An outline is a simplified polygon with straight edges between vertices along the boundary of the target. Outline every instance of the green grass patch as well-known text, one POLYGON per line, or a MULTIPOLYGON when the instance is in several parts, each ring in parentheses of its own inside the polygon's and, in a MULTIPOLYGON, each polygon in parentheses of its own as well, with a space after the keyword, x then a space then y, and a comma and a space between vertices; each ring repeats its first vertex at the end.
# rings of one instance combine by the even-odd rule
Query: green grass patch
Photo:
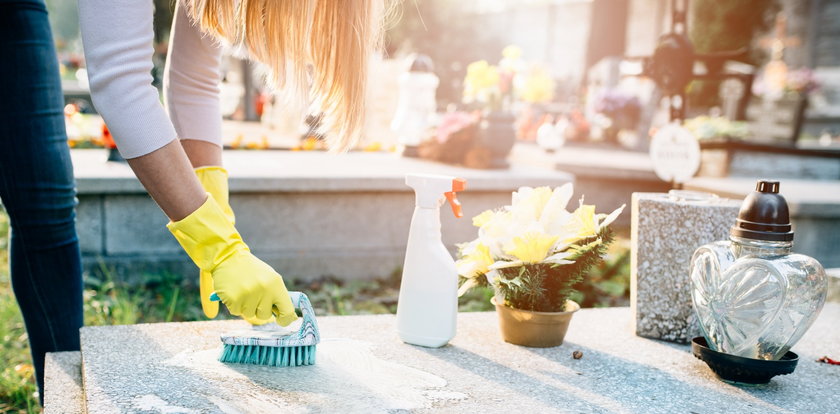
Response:
POLYGON ((29 352, 28 341, 22 318, 11 288, 8 263, 8 220, 6 215, 0 210, 0 355, 4 355, 0 360, 0 412, 39 412, 40 408, 37 398, 37 388, 29 352))

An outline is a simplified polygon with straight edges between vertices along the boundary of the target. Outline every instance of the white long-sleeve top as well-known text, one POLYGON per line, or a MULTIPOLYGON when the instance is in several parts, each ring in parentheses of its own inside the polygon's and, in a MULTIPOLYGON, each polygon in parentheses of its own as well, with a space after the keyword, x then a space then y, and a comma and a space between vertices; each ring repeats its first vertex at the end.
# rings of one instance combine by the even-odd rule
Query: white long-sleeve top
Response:
POLYGON ((160 102, 157 89, 152 85, 153 27, 153 0, 79 0, 79 16, 92 99, 94 104, 108 126, 123 157, 130 159, 151 153, 177 138, 202 140, 221 145, 221 117, 218 98, 220 75, 219 71, 221 51, 220 46, 193 23, 179 1, 174 17, 164 82, 164 94, 167 104, 168 114, 160 102))

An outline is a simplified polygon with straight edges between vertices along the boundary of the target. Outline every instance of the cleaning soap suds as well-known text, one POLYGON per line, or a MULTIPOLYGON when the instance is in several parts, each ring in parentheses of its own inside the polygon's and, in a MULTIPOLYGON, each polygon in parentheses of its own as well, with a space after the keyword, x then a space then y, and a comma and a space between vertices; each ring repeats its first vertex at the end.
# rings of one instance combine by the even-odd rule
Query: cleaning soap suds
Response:
POLYGON ((135 410, 142 412, 150 412, 166 414, 190 414, 197 413, 197 411, 182 407, 175 406, 170 404, 158 396, 149 394, 150 395, 145 395, 135 398, 132 405, 135 410))
POLYGON ((220 391, 208 397, 222 412, 255 411, 267 411, 271 408, 281 409, 285 412, 303 411, 348 412, 382 412, 392 410, 407 410, 431 407, 435 401, 448 400, 461 400, 467 398, 465 394, 441 389, 447 384, 444 379, 432 374, 394 362, 381 359, 373 353, 373 343, 346 339, 325 339, 317 346, 317 363, 313 366, 282 368, 237 364, 224 364, 217 361, 219 350, 187 351, 178 354, 166 361, 167 365, 188 368, 192 374, 201 376, 219 387, 213 387, 220 391), (252 399, 256 395, 260 396, 259 409, 246 403, 243 399, 252 399))

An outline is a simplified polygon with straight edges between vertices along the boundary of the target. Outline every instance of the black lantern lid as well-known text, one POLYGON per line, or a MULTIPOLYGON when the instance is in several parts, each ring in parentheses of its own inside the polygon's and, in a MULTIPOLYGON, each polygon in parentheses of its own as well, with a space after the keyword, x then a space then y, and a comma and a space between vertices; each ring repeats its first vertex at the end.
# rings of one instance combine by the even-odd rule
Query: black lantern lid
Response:
POLYGON ((759 180, 756 185, 756 190, 748 195, 742 203, 736 223, 730 230, 730 235, 750 239, 770 241, 792 241, 794 237, 790 222, 788 205, 785 199, 779 192, 779 181, 759 180))

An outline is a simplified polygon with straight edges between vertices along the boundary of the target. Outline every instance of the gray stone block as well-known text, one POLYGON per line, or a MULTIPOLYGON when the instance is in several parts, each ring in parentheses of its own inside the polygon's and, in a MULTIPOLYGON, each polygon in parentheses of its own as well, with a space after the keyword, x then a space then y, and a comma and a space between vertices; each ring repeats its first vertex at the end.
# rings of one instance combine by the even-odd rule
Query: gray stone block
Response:
POLYGON ((316 412, 507 413, 580 412, 659 413, 690 412, 707 413, 827 413, 836 411, 836 397, 830 390, 840 389, 840 376, 835 375, 836 367, 815 363, 815 359, 835 352, 840 336, 836 326, 840 305, 828 302, 810 330, 793 349, 802 359, 794 374, 775 377, 768 385, 745 388, 721 382, 703 362, 693 357, 687 346, 659 342, 635 336, 629 326, 634 318, 628 308, 582 309, 574 315, 563 345, 551 348, 527 348, 502 342, 495 312, 459 313, 457 334, 448 347, 432 349, 402 344, 397 335, 394 315, 330 316, 317 318, 323 340, 317 347, 317 364, 306 367, 284 368, 218 363, 221 333, 246 328, 244 321, 223 321, 84 327, 81 334, 87 409, 89 413, 141 412, 250 413, 316 412), (582 351, 582 359, 571 358, 573 351, 582 351))
POLYGON ((103 214, 103 197, 99 195, 79 195, 79 203, 76 209, 76 228, 79 240, 81 254, 100 255, 104 253, 103 214))
POLYGON ((47 353, 45 359, 44 385, 45 389, 44 402, 44 414, 75 414, 84 412, 83 383, 81 371, 82 359, 81 353, 77 351, 71 352, 61 352, 47 353))
POLYGON ((729 175, 735 177, 764 177, 805 179, 828 180, 840 180, 840 159, 780 154, 774 154, 746 151, 735 151, 732 155, 729 164, 729 175))
POLYGON ((826 272, 829 277, 828 280, 828 290, 827 301, 834 302, 840 302, 840 268, 834 268, 830 269, 826 269, 826 272))
POLYGON ((825 268, 840 267, 840 232, 840 204, 834 207, 837 211, 837 216, 833 218, 828 218, 808 216, 793 217, 792 226, 795 233, 792 251, 815 257, 825 268))
MULTIPOLYGON (((387 276, 403 264, 410 222, 415 202, 413 193, 406 188, 401 191, 235 193, 230 200, 237 215, 237 227, 256 256, 270 264, 287 278, 310 280, 329 275, 350 279, 368 279, 387 276)), ((164 272, 188 275, 195 273, 195 267, 158 219, 162 214, 146 196, 106 195, 109 227, 104 230, 108 248, 105 254, 84 254, 85 269, 98 274, 103 266, 114 276, 129 282, 143 281, 143 275, 164 272)), ((463 206, 464 218, 455 218, 447 204, 441 207, 442 239, 453 255, 457 244, 477 238, 477 230, 470 219, 485 210, 510 204, 510 193, 506 191, 468 191, 458 196, 463 206)))
POLYGON ((168 220, 165 215, 149 196, 145 194, 129 195, 120 195, 110 194, 105 196, 103 206, 104 212, 103 229, 104 249, 106 255, 144 254, 148 255, 180 253, 181 248, 166 227, 168 220))
POLYGON ((734 224, 741 201, 715 198, 710 201, 688 201, 672 197, 664 193, 633 193, 631 217, 631 303, 636 319, 636 334, 645 337, 660 339, 687 344, 698 332, 690 294, 691 284, 689 277, 690 259, 697 248, 712 241, 728 239, 729 229, 734 224))
MULTIPOLYGON (((485 210, 509 204, 512 191, 522 186, 559 186, 574 180, 570 174, 536 168, 527 164, 514 165, 510 170, 476 170, 383 154, 359 152, 338 156, 318 152, 260 151, 228 151, 223 155, 230 174, 231 203, 237 215, 237 228, 257 256, 273 265, 286 277, 310 279, 326 275, 339 275, 343 278, 355 279, 387 276, 402 264, 414 202, 413 192, 404 183, 407 172, 443 174, 464 177, 468 180, 467 191, 458 195, 463 204, 464 218, 455 219, 446 205, 441 211, 443 241, 453 253, 456 244, 474 239, 478 232, 471 224, 471 217, 485 210)), ((100 151, 72 151, 80 190, 80 222, 85 270, 96 272, 103 266, 122 280, 141 280, 144 272, 172 271, 192 275, 194 267, 166 228, 167 218, 145 193, 126 165, 102 162, 100 151)))

